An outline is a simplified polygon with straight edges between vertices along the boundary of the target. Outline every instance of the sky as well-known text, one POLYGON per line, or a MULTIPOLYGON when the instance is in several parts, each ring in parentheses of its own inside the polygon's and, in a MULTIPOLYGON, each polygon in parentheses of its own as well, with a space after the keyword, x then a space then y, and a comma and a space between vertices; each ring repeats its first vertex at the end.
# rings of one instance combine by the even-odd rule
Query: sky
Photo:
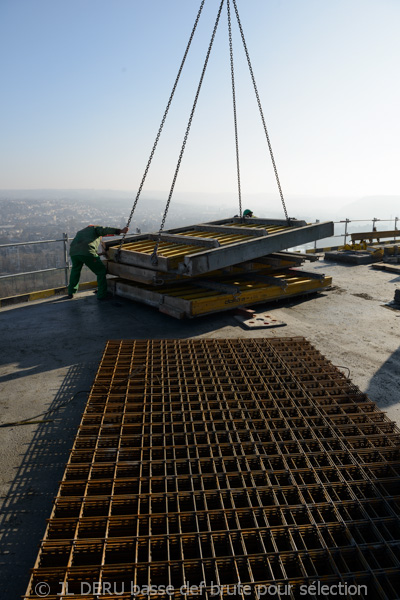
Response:
MULTIPOLYGON (((0 0, 0 189, 80 189, 137 190, 140 183, 200 5, 200 0, 0 0)), ((322 198, 338 198, 349 202, 365 196, 400 196, 399 176, 400 110, 400 1, 394 0, 236 0, 284 196, 318 201, 322 198)), ((225 1, 174 190, 180 196, 217 194, 237 201, 237 183, 226 1, 225 1)), ((143 189, 155 190, 168 197, 216 17, 221 0, 207 0, 162 134, 143 189)), ((233 43, 242 196, 245 203, 247 198, 273 194, 280 203, 276 182, 231 0, 233 43)))

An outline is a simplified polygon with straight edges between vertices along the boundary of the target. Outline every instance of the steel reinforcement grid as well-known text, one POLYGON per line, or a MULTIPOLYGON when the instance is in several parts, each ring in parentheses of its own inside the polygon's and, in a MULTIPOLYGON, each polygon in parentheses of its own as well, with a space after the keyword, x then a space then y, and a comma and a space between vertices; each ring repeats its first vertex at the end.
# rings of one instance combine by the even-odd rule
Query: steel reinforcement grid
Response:
POLYGON ((400 598, 400 430, 363 393, 304 338, 277 338, 269 339, 204 339, 107 342, 24 598, 151 598, 223 599, 315 598, 390 599, 400 598))

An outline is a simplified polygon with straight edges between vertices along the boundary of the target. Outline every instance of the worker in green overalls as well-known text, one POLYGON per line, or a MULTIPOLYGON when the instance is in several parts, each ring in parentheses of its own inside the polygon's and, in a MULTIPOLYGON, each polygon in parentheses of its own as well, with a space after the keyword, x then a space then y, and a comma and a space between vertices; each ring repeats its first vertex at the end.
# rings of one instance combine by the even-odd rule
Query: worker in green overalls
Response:
POLYGON ((107 290, 106 269, 97 252, 102 236, 107 235, 120 235, 128 232, 128 226, 122 229, 110 227, 103 227, 96 225, 90 225, 77 233, 70 246, 70 254, 72 265, 68 290, 68 298, 73 298, 74 294, 78 291, 80 275, 83 266, 86 265, 97 277, 98 288, 97 293, 98 300, 104 300, 108 298, 107 290))

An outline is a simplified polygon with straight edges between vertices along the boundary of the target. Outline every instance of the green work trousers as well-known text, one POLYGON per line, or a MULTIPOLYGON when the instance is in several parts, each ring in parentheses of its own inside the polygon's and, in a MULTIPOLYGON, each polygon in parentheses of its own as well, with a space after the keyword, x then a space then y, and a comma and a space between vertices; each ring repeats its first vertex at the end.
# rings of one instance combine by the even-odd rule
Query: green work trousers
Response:
POLYGON ((89 255, 71 255, 72 266, 68 288, 68 292, 71 296, 76 293, 78 289, 80 276, 82 268, 85 264, 97 277, 97 281, 98 285, 97 296, 100 299, 105 298, 107 294, 106 268, 99 256, 89 255))

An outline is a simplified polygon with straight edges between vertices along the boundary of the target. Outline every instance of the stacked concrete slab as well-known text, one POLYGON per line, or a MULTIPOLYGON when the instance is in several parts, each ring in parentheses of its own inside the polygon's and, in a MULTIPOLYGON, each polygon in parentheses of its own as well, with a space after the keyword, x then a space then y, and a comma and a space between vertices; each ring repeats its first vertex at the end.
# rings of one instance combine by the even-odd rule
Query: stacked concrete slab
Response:
POLYGON ((304 221, 249 218, 243 219, 236 217, 229 219, 169 230, 164 233, 127 236, 120 248, 120 241, 109 241, 105 243, 109 274, 116 276, 109 280, 109 286, 116 294, 156 306, 162 311, 179 318, 190 317, 226 309, 310 291, 316 291, 330 284, 329 278, 292 269, 304 263, 306 256, 287 252, 289 248, 331 236, 333 232, 333 222, 308 224, 304 221), (156 258, 153 251, 158 241, 158 248, 156 258))

